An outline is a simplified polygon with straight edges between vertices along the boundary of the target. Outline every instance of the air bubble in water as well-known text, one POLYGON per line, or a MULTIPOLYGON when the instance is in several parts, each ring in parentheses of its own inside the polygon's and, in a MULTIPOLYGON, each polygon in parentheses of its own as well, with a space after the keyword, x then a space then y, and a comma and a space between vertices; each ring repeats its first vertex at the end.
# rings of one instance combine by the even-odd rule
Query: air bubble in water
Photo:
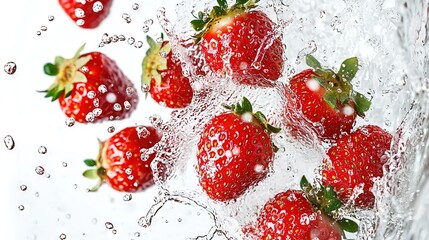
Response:
POLYGON ((143 25, 142 30, 144 33, 148 33, 149 31, 149 26, 147 25, 143 25))
POLYGON ((121 111, 122 109, 121 105, 119 103, 115 103, 113 107, 115 111, 121 111))
POLYGON ((119 41, 125 41, 126 39, 127 38, 123 35, 119 35, 118 37, 119 41))
POLYGON ((75 16, 78 18, 82 18, 85 17, 85 13, 83 9, 79 8, 76 8, 74 12, 75 12, 75 16))
POLYGON ((69 165, 65 162, 63 162, 62 165, 63 167, 67 167, 69 165))
POLYGON ((116 43, 117 41, 118 43, 119 37, 117 35, 113 35, 111 38, 112 42, 116 43))
POLYGON ((80 19, 76 21, 76 24, 79 26, 81 26, 86 22, 82 19, 80 19))
POLYGON ((134 93, 134 88, 132 87, 127 87, 126 90, 127 95, 132 96, 134 93))
POLYGON ((134 10, 138 10, 139 8, 139 4, 138 3, 134 3, 133 5, 132 3, 132 9, 134 10))
POLYGON ((94 91, 90 91, 87 93, 87 97, 90 99, 91 99, 95 98, 96 94, 94 91))
POLYGON ((129 45, 130 43, 130 45, 134 44, 135 40, 133 37, 129 37, 127 41, 129 45))
POLYGON ((95 118, 95 117, 94 113, 90 112, 86 115, 86 117, 85 118, 87 122, 93 122, 95 118))
POLYGON ((43 31, 47 31, 47 27, 45 26, 41 26, 40 30, 43 31))
POLYGON ((44 168, 40 166, 38 166, 35 168, 35 172, 39 175, 43 175, 45 172, 44 168))
POLYGON ((15 146, 15 143, 13 138, 11 137, 13 136, 8 135, 6 137, 5 135, 4 142, 4 143, 6 147, 8 150, 12 150, 15 146))
POLYGON ((113 133, 115 131, 115 127, 113 126, 109 126, 111 127, 108 127, 107 131, 110 133, 113 133))
POLYGON ((90 221, 94 224, 96 224, 98 222, 97 218, 94 218, 90 221))
POLYGON ((130 105, 129 101, 125 101, 124 104, 124 108, 127 110, 131 109, 131 103, 130 105))
POLYGON ((132 200, 132 195, 130 194, 126 194, 123 196, 123 199, 124 201, 128 201, 132 200))
POLYGON ((47 148, 44 146, 40 146, 38 149, 38 153, 41 154, 46 154, 47 152, 47 148))
POLYGON ((130 15, 126 13, 124 13, 123 12, 122 17, 126 22, 126 23, 130 23, 132 21, 130 15))
POLYGON ((64 240, 67 238, 66 234, 62 233, 59 237, 59 239, 64 240))
POLYGON ((106 222, 105 225, 106 228, 109 229, 113 229, 114 226, 113 225, 111 222, 106 222))
POLYGON ((94 3, 92 8, 94 12, 100 12, 103 8, 103 4, 99 1, 98 1, 94 3))
POLYGON ((39 197, 40 193, 39 195, 39 192, 35 192, 34 195, 35 193, 35 197, 39 197))
POLYGON ((22 211, 26 208, 22 205, 19 205, 18 208, 21 212, 22 211))
POLYGON ((148 93, 150 89, 149 85, 145 83, 144 82, 141 86, 141 91, 144 93, 148 93))
POLYGON ((137 126, 136 129, 137 133, 139 138, 145 138, 150 135, 150 133, 148 129, 146 127, 142 126, 137 126))
POLYGON ((50 15, 48 17, 48 21, 53 21, 54 20, 54 16, 50 15))
POLYGON ((27 190, 27 186, 25 185, 21 185, 20 187, 21 191, 26 191, 27 190))
POLYGON ((115 230, 114 228, 112 231, 112 235, 113 233, 115 235, 117 232, 116 228, 115 230))
POLYGON ((52 176, 48 173, 46 173, 45 176, 46 178, 50 178, 52 176))
POLYGON ((99 99, 97 98, 96 97, 93 101, 94 108, 95 107, 99 107, 99 99))
POLYGON ((144 24, 150 26, 154 23, 153 19, 148 19, 144 21, 144 24))
POLYGON ((81 70, 83 73, 87 73, 89 70, 87 66, 83 66, 82 68, 81 66, 81 70))
POLYGON ((101 115, 102 111, 102 109, 100 108, 95 108, 92 112, 94 113, 95 117, 97 117, 101 115))
POLYGON ((149 224, 146 218, 147 217, 141 217, 138 222, 138 225, 142 227, 146 227, 145 228, 149 226, 149 224))
POLYGON ((166 58, 167 57, 167 53, 164 51, 160 51, 159 54, 162 58, 166 58))
POLYGON ((38 36, 42 35, 41 34, 41 31, 37 31, 36 34, 38 36))
POLYGON ((137 41, 134 45, 135 48, 141 48, 143 46, 143 42, 141 41, 137 41))
POLYGON ((11 62, 7 62, 4 66, 4 70, 7 74, 11 75, 15 73, 17 68, 17 66, 15 62, 9 61, 11 62))
POLYGON ((74 126, 75 122, 75 119, 73 117, 69 117, 71 118, 68 118, 65 120, 65 124, 69 127, 70 127, 74 126))
POLYGON ((107 91, 107 87, 105 85, 101 85, 98 87, 98 91, 101 93, 106 93, 107 91))
POLYGON ((149 121, 150 119, 150 122, 155 128, 159 128, 162 124, 163 123, 162 119, 159 115, 155 114, 151 116, 150 115, 149 121))

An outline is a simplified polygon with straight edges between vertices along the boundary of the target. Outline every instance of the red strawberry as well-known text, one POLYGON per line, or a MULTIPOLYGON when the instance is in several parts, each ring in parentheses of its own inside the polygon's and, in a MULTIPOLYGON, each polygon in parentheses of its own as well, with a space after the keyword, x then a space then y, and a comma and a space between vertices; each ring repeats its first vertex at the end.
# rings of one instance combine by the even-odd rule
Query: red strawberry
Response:
POLYGON ((304 191, 298 190, 287 190, 278 194, 265 204, 259 215, 255 226, 246 227, 243 232, 247 235, 259 236, 257 239, 272 239, 281 240, 285 239, 296 240, 311 240, 315 239, 322 240, 341 240, 342 231, 355 232, 358 230, 358 225, 353 221, 345 218, 334 220, 333 216, 341 206, 341 202, 337 199, 334 191, 330 188, 321 187, 315 188, 309 184, 304 176, 301 181, 301 185, 304 191))
POLYGON ((213 71, 222 74, 228 72, 237 78, 240 82, 255 84, 254 80, 249 82, 249 77, 243 78, 241 76, 250 74, 256 77, 262 77, 269 80, 276 80, 280 77, 283 65, 283 48, 281 40, 276 34, 274 24, 266 14, 258 10, 254 10, 256 1, 252 0, 237 0, 233 6, 228 8, 226 0, 218 0, 219 6, 214 7, 209 16, 200 11, 197 18, 191 22, 195 30, 200 32, 195 35, 196 40, 201 42, 203 55, 207 63, 213 71))
POLYGON ((153 184, 153 174, 150 165, 155 156, 156 152, 152 148, 161 139, 161 135, 152 127, 138 126, 136 127, 128 127, 120 131, 104 142, 100 142, 100 150, 98 158, 95 160, 90 159, 85 160, 85 164, 91 167, 96 166, 96 168, 87 170, 82 174, 86 177, 93 179, 99 179, 100 181, 98 185, 94 187, 91 191, 97 191, 103 182, 107 181, 114 190, 129 192, 134 192, 145 189, 153 184))
MULTIPOLYGON (((329 69, 322 68, 319 62, 313 56, 307 55, 307 64, 314 69, 307 69, 296 75, 291 79, 289 85, 291 93, 285 92, 288 99, 286 107, 287 114, 291 114, 298 109, 302 114, 311 124, 309 124, 316 132, 321 139, 336 139, 343 133, 349 133, 354 125, 356 115, 363 117, 365 112, 370 108, 370 101, 363 95, 353 90, 352 82, 351 81, 355 75, 358 69, 358 60, 356 57, 347 59, 342 63, 338 73, 335 73, 329 69)), ((289 119, 287 125, 291 126, 294 124, 294 120, 289 119)), ((297 131, 296 127, 292 127, 294 132, 297 131)))
POLYGON ((371 191, 373 184, 373 179, 379 177, 383 177, 383 165, 386 163, 385 152, 390 149, 392 139, 392 135, 377 126, 369 125, 360 128, 349 135, 344 136, 337 140, 334 146, 329 149, 327 153, 329 160, 324 160, 322 172, 324 185, 331 185, 339 194, 341 201, 348 201, 352 195, 355 187, 362 187, 363 192, 356 198, 354 204, 363 208, 371 208, 374 204, 375 197, 371 191))
POLYGON ((95 28, 106 18, 109 13, 112 4, 112 0, 59 0, 60 5, 66 13, 77 25, 83 28, 95 28))
POLYGON ((44 66, 45 73, 51 76, 56 76, 56 80, 48 89, 45 97, 51 97, 53 101, 58 99, 62 110, 68 117, 72 117, 78 122, 84 123, 91 122, 100 122, 106 120, 115 120, 127 118, 134 110, 138 102, 138 97, 137 92, 132 83, 123 73, 112 59, 99 52, 91 52, 80 56, 80 53, 83 49, 83 45, 77 52, 73 58, 67 59, 60 57, 55 57, 55 64, 49 63, 44 66))
POLYGON ((270 125, 264 115, 260 112, 253 113, 251 103, 244 97, 242 105, 238 104, 227 107, 234 112, 225 112, 212 118, 205 126, 203 131, 200 136, 200 140, 198 144, 197 163, 197 170, 199 177, 200 184, 208 196, 213 200, 224 201, 235 199, 241 195, 252 185, 263 179, 267 174, 269 165, 272 161, 274 153, 269 134, 278 132, 281 130, 270 125))
POLYGON ((193 91, 188 78, 183 75, 180 61, 173 59, 170 44, 167 40, 161 43, 156 42, 147 35, 147 41, 150 46, 142 63, 143 69, 142 80, 142 84, 147 84, 149 87, 149 92, 151 96, 156 102, 161 103, 170 108, 181 108, 185 107, 191 103, 193 95, 193 91))

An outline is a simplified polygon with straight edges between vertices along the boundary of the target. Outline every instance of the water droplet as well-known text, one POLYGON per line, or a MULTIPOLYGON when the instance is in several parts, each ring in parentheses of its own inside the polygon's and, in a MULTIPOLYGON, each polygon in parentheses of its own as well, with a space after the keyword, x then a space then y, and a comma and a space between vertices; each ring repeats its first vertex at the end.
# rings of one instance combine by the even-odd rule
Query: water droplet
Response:
POLYGON ((62 165, 63 167, 67 167, 69 165, 65 162, 63 162, 62 165))
POLYGON ((93 101, 94 108, 95 107, 99 107, 99 99, 97 98, 96 97, 93 101))
POLYGON ((95 116, 96 117, 100 116, 102 112, 102 109, 100 108, 95 108, 93 111, 93 112, 95 116))
POLYGON ((64 240, 67 238, 66 234, 62 233, 59 237, 59 239, 64 240))
POLYGON ((124 201, 128 201, 132 200, 132 195, 130 194, 126 194, 123 196, 123 199, 124 201))
POLYGON ((89 122, 93 122, 95 117, 94 113, 90 112, 85 116, 86 121, 89 122))
POLYGON ((125 41, 126 39, 127 38, 123 35, 119 35, 118 37, 119 41, 125 41))
POLYGON ((35 172, 39 175, 43 175, 45 171, 43 167, 39 166, 38 165, 35 169, 35 172))
POLYGON ((7 62, 4 66, 4 70, 7 74, 11 75, 15 73, 17 68, 17 66, 15 62, 9 61, 11 62, 7 62))
POLYGON ((100 85, 98 88, 98 90, 101 94, 102 92, 102 94, 107 92, 107 87, 105 85, 100 85))
POLYGON ((162 58, 166 58, 167 57, 167 53, 164 51, 160 51, 159 54, 162 58))
POLYGON ((182 219, 180 218, 177 219, 178 222, 182 222, 182 219))
POLYGON ((114 226, 113 225, 111 222, 106 222, 105 225, 106 228, 109 229, 113 229, 114 226))
POLYGON ((132 21, 130 15, 126 13, 124 13, 123 12, 122 17, 126 22, 126 23, 130 23, 132 21))
POLYGON ((94 224, 96 224, 98 222, 97 218, 94 218, 90 221, 94 224))
POLYGON ((113 126, 109 126, 111 127, 108 127, 107 131, 110 133, 113 133, 115 131, 115 127, 113 126))
POLYGON ((18 208, 21 212, 22 211, 25 209, 23 205, 19 205, 18 208))
POLYGON ((41 34, 41 31, 37 31, 36 34, 38 36, 42 35, 41 34))
POLYGON ((136 127, 136 130, 139 138, 145 138, 150 135, 150 133, 148 129, 145 127, 140 125, 136 127))
POLYGON ((144 24, 150 26, 154 23, 153 19, 148 19, 144 21, 144 24))
POLYGON ((115 103, 113 107, 115 111, 121 111, 122 110, 122 106, 118 103, 115 103))
POLYGON ((35 197, 39 197, 40 193, 39 195, 39 192, 35 192, 34 195, 35 193, 35 197))
POLYGON ((125 101, 124 104, 124 108, 127 110, 131 109, 131 103, 130 105, 129 101, 125 101))
POLYGON ((149 224, 146 218, 145 217, 141 217, 138 222, 138 225, 142 227, 146 227, 145 228, 149 226, 149 224))
POLYGON ((47 27, 45 26, 41 26, 40 30, 41 28, 41 31, 47 31, 47 27))
POLYGON ((129 37, 127 41, 128 43, 128 44, 132 45, 135 41, 136 40, 132 37, 129 37))
POLYGON ((79 26, 81 26, 86 22, 82 19, 78 19, 76 22, 76 24, 79 26))
POLYGON ((104 33, 102 36, 101 41, 102 43, 109 44, 112 40, 107 33, 104 33))
POLYGON ((96 94, 94 91, 90 91, 87 93, 87 97, 90 99, 91 99, 95 98, 96 94))
POLYGON ((89 70, 88 67, 84 66, 82 68, 81 66, 81 71, 84 73, 88 73, 89 70))
POLYGON ((25 185, 21 185, 20 187, 21 191, 26 191, 27 190, 27 186, 25 185))
POLYGON ((135 48, 141 48, 143 46, 143 42, 141 41, 137 41, 134 45, 135 48))
POLYGON ((15 143, 13 138, 11 137, 13 136, 8 135, 6 137, 5 135, 4 142, 4 143, 6 147, 8 150, 12 150, 15 146, 15 143))
POLYGON ((149 31, 149 26, 147 25, 143 25, 142 30, 144 33, 148 33, 149 31))
POLYGON ((73 184, 73 188, 76 189, 77 189, 78 185, 77 184, 73 184))
POLYGON ((38 153, 41 154, 46 154, 47 152, 47 148, 44 146, 40 146, 38 149, 38 153))
POLYGON ((150 89, 149 85, 145 83, 144 82, 141 86, 141 91, 144 93, 148 93, 150 89))
POLYGON ((103 8, 103 4, 99 1, 98 1, 94 3, 92 8, 94 12, 100 12, 103 8))
POLYGON ((75 122, 75 119, 72 117, 68 118, 66 118, 65 122, 66 126, 70 127, 74 126, 75 122))
POLYGON ((48 21, 53 21, 55 19, 54 16, 50 15, 48 17, 48 21))
POLYGON ((152 125, 157 128, 161 127, 162 123, 163 123, 162 119, 159 115, 155 114, 151 116, 150 115, 149 119, 152 125))
POLYGON ((139 8, 139 4, 138 3, 134 3, 133 5, 132 3, 132 9, 134 10, 138 10, 139 8))
POLYGON ((75 12, 75 16, 78 18, 82 18, 85 17, 85 13, 83 9, 79 8, 76 8, 74 12, 75 12))
POLYGON ((45 176, 46 178, 50 178, 52 176, 48 173, 46 173, 45 176))
POLYGON ((115 230, 114 228, 112 231, 112 235, 113 233, 115 235, 117 232, 116 228, 115 230))
POLYGON ((127 87, 126 90, 127 95, 132 96, 134 93, 134 88, 132 87, 127 87))

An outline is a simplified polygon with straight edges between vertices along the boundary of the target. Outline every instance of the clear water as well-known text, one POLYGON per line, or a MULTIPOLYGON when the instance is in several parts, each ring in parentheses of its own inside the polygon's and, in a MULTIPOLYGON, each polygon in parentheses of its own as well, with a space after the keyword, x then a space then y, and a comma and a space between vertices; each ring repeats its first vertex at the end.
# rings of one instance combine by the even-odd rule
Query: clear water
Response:
POLYGON ((283 76, 272 89, 238 85, 227 79, 200 75, 208 68, 195 55, 198 49, 191 45, 193 32, 189 23, 192 19, 191 11, 197 12, 212 6, 215 1, 200 1, 186 0, 175 5, 148 7, 145 2, 117 4, 108 23, 119 22, 122 26, 115 32, 104 27, 93 34, 67 29, 77 42, 72 48, 78 47, 84 39, 91 48, 112 53, 114 48, 124 54, 116 57, 118 62, 129 62, 120 66, 139 84, 140 62, 146 48, 144 39, 147 32, 158 38, 159 34, 155 27, 157 20, 177 51, 175 56, 183 61, 184 72, 189 76, 196 93, 195 101, 187 108, 169 113, 149 100, 140 103, 136 114, 126 121, 83 126, 72 119, 67 119, 45 101, 36 102, 41 97, 34 92, 48 86, 50 80, 39 73, 44 63, 59 53, 66 55, 61 46, 52 43, 70 41, 60 33, 59 23, 66 22, 62 15, 51 15, 54 11, 51 7, 37 14, 40 21, 24 30, 21 47, 35 52, 42 59, 34 64, 24 55, 12 55, 4 60, 4 78, 14 80, 7 83, 1 95, 11 97, 2 101, 3 107, 8 113, 0 124, 9 128, 0 130, 4 140, 0 159, 14 159, 14 163, 9 165, 12 178, 1 178, 11 196, 9 200, 13 209, 6 210, 13 218, 16 239, 242 239, 241 227, 253 220, 265 202, 277 193, 288 188, 299 188, 299 177, 318 178, 317 169, 325 155, 325 146, 312 137, 298 141, 283 131, 273 137, 274 144, 281 149, 276 155, 268 177, 237 200, 226 204, 210 201, 199 187, 195 169, 197 136, 209 118, 223 111, 221 103, 233 103, 246 95, 254 104, 254 109, 263 110, 273 125, 282 126, 284 98, 281 85, 295 74, 306 68, 304 60, 305 55, 311 53, 326 66, 338 68, 343 59, 356 55, 360 61, 360 69, 355 79, 356 89, 372 98, 373 105, 364 119, 359 119, 356 125, 377 124, 395 135, 389 159, 390 168, 386 168, 384 177, 375 182, 376 205, 374 210, 349 212, 345 214, 360 220, 359 234, 346 236, 355 239, 428 239, 429 193, 428 129, 429 119, 429 0, 300 0, 261 1, 259 8, 266 12, 278 25, 278 34, 282 35, 285 48, 285 65, 283 76), (95 155, 97 147, 96 136, 103 140, 126 125, 152 124, 166 132, 153 166, 157 185, 142 193, 128 194, 116 192, 105 186, 96 195, 85 192, 94 183, 80 178, 83 167, 82 160, 95 155), (21 89, 40 108, 28 109, 28 102, 13 94, 6 95, 6 89, 21 89), (49 51, 40 48, 43 42, 51 43, 49 51), (29 31, 35 40, 30 46, 27 40, 29 31), (82 134, 90 135, 95 139, 83 139, 82 134), (44 79, 39 81, 27 81, 27 79, 44 79), (20 118, 26 120, 17 126, 20 118), (48 210, 54 213, 46 217, 48 210))

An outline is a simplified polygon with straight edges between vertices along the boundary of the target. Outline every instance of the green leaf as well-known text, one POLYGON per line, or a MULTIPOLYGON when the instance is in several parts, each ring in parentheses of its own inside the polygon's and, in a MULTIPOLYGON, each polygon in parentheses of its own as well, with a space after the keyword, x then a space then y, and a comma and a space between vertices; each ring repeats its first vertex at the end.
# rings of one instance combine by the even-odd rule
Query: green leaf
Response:
POLYGON ((83 176, 90 179, 99 179, 99 177, 97 173, 97 169, 89 169, 83 172, 83 176))
POLYGON ((315 69, 321 69, 322 67, 320 63, 316 58, 309 54, 306 57, 306 64, 311 67, 315 69))
POLYGON ((51 63, 48 63, 44 65, 43 69, 45 74, 49 75, 50 76, 56 76, 59 72, 59 68, 55 65, 51 63))
POLYGON ((266 128, 272 133, 279 133, 281 130, 281 128, 278 128, 273 126, 269 124, 267 124, 266 128))
POLYGON ((328 199, 332 199, 336 197, 336 193, 331 186, 325 186, 327 187, 323 187, 324 196, 328 199))
POLYGON ((371 101, 362 94, 357 92, 354 92, 355 97, 354 95, 355 108, 357 112, 357 113, 360 117, 364 117, 366 115, 363 113, 370 109, 371 104, 371 101))
POLYGON ((338 225, 345 231, 352 233, 354 233, 358 231, 359 229, 359 227, 357 223, 352 220, 348 219, 342 219, 337 221, 338 225))
POLYGON ((335 92, 333 91, 326 91, 323 97, 325 101, 331 108, 336 109, 336 101, 337 101, 335 92))
POLYGON ((228 5, 226 0, 217 0, 217 2, 220 8, 222 8, 223 11, 226 12, 228 8, 228 5))
POLYGON ((198 13, 198 19, 203 20, 203 19, 205 15, 205 13, 201 11, 199 12, 198 13))
POLYGON ((84 160, 85 165, 89 167, 97 166, 95 165, 97 164, 95 160, 91 159, 88 159, 84 160))
POLYGON ((266 117, 262 112, 258 111, 254 114, 254 115, 265 128, 268 124, 268 121, 266 117))
POLYGON ((339 94, 339 98, 338 100, 343 104, 349 103, 348 102, 350 98, 349 93, 347 92, 342 92, 339 94))
POLYGON ((353 57, 347 59, 342 63, 338 72, 338 76, 339 76, 341 80, 350 82, 354 77, 358 70, 358 61, 357 57, 353 57))
POLYGON ((252 113, 253 111, 251 102, 245 97, 243 97, 242 102, 242 108, 244 112, 248 112, 252 113))
POLYGON ((219 6, 215 6, 214 5, 213 10, 215 14, 214 15, 215 17, 220 16, 226 14, 226 11, 219 6))
POLYGON ((203 30, 206 24, 203 20, 195 19, 196 20, 192 20, 191 23, 191 24, 194 29, 194 30, 199 31, 203 30))
POLYGON ((304 176, 303 175, 300 181, 300 186, 303 191, 308 191, 306 190, 310 187, 311 189, 311 186, 306 177, 304 176))
POLYGON ((52 97, 51 101, 55 101, 56 100, 62 95, 63 95, 65 90, 63 89, 61 90, 60 90, 56 92, 52 95, 52 97))
POLYGON ((339 199, 333 198, 335 199, 330 200, 328 206, 326 208, 326 212, 329 213, 333 211, 335 211, 339 209, 341 207, 342 203, 339 199))
POLYGON ((240 4, 244 4, 248 2, 250 0, 236 0, 236 5, 240 4))

